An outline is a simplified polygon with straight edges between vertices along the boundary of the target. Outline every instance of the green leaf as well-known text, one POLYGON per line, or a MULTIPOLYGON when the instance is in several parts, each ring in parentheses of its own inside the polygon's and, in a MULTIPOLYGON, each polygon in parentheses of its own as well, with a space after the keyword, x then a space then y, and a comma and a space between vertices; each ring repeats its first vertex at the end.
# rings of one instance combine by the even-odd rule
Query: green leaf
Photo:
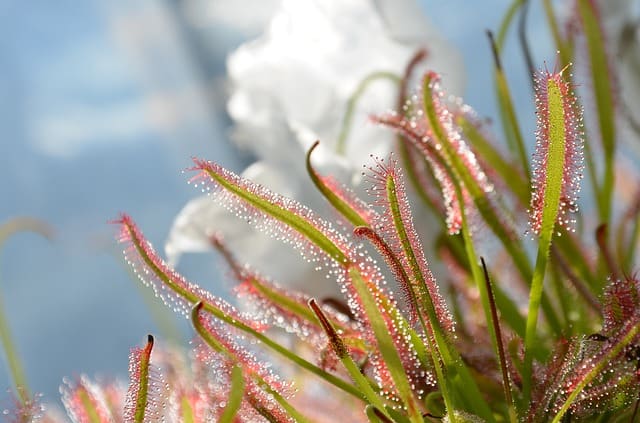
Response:
POLYGON ((600 355, 591 368, 575 385, 551 423, 559 423, 573 402, 587 385, 604 370, 607 365, 622 353, 626 347, 633 343, 640 332, 640 323, 636 322, 628 322, 622 330, 616 342, 608 342, 609 346, 600 355))
POLYGON ((561 199, 566 183, 567 164, 569 147, 568 143, 571 129, 567 127, 567 96, 560 85, 560 75, 547 74, 538 81, 539 87, 542 93, 538 107, 539 129, 542 135, 538 142, 538 149, 546 149, 546 163, 540 163, 544 167, 537 170, 540 180, 535 183, 538 193, 533 195, 543 195, 542 199, 532 206, 532 213, 539 216, 539 212, 535 207, 542 207, 541 221, 532 223, 534 229, 538 225, 539 235, 538 250, 535 269, 531 285, 525 340, 525 357, 523 373, 523 397, 527 403, 531 392, 532 352, 537 343, 536 329, 540 304, 542 296, 544 278, 552 240, 561 207, 561 199))
POLYGON ((346 201, 327 185, 317 173, 311 164, 311 155, 315 149, 319 145, 319 141, 316 141, 311 147, 307 153, 306 158, 306 165, 307 171, 313 183, 322 194, 337 211, 355 226, 368 226, 368 222, 367 219, 346 201))
MULTIPOLYGON (((31 395, 28 387, 23 365, 13 339, 7 318, 6 319, 2 298, 0 294, 0 341, 4 350, 10 375, 22 406, 25 406, 31 399, 31 395)), ((0 249, 3 247, 8 238, 17 233, 22 232, 32 232, 40 235, 48 239, 52 239, 52 230, 50 226, 44 222, 36 219, 24 217, 19 217, 7 221, 0 226, 0 249)))
POLYGON ((494 77, 496 93, 504 133, 511 150, 517 152, 522 168, 528 178, 530 172, 528 158, 524 141, 515 110, 511 93, 505 74, 500 61, 500 53, 495 45, 492 34, 489 30, 488 34, 493 50, 495 67, 494 72, 494 77))
MULTIPOLYGON (((242 361, 234 350, 235 347, 227 347, 217 339, 214 333, 210 333, 200 319, 200 314, 204 309, 202 302, 198 302, 194 307, 191 314, 191 321, 198 335, 215 351, 221 354, 232 363, 235 365, 241 365, 242 361)), ((307 419, 302 415, 276 390, 257 372, 252 372, 249 376, 257 385, 273 396, 276 402, 298 423, 307 423, 307 419)), ((291 356, 304 361, 304 360, 292 353, 291 356)), ((262 336, 262 341, 269 338, 262 336)), ((260 407, 255 410, 261 412, 260 407)), ((269 410, 264 410, 267 414, 269 410)))
POLYGON ((142 350, 140 350, 136 357, 134 357, 138 371, 133 374, 131 384, 136 386, 134 421, 137 423, 143 423, 147 409, 149 385, 149 373, 150 357, 154 343, 154 339, 152 335, 148 335, 148 341, 146 347, 142 350))
POLYGON ((381 80, 388 80, 396 85, 400 84, 401 78, 394 73, 382 71, 378 71, 370 74, 360 82, 356 89, 347 102, 347 106, 336 145, 336 152, 340 155, 345 155, 346 151, 346 143, 351 127, 356 105, 359 100, 369 86, 374 82, 381 80))
POLYGON ((604 35, 599 21, 598 13, 592 0, 577 0, 577 9, 582 23, 588 51, 591 76, 595 96, 600 134, 604 155, 604 179, 602 185, 602 203, 600 220, 604 223, 608 223, 610 217, 615 175, 614 163, 616 143, 615 115, 616 111, 612 76, 610 70, 610 59, 607 53, 604 35))
MULTIPOLYGON (((362 374, 360 369, 350 355, 347 348, 339 334, 313 298, 309 302, 309 306, 317 318, 324 330, 335 353, 349 374, 369 403, 378 409, 384 411, 384 403, 382 399, 372 388, 368 379, 362 374)), ((391 417, 386 414, 385 417, 391 417)))
MULTIPOLYGON (((491 229, 498 237, 507 251, 510 255, 525 281, 531 280, 532 271, 525 251, 520 240, 508 231, 485 193, 475 180, 453 147, 440 123, 433 98, 434 94, 431 87, 431 82, 435 75, 428 75, 423 84, 423 99, 425 113, 436 139, 440 143, 445 165, 450 168, 453 176, 458 179, 469 193, 482 217, 491 229)), ((560 332, 560 324, 548 298, 543 297, 543 308, 550 325, 556 334, 560 332)))
POLYGON ((220 423, 233 423, 242 403, 242 401, 244 394, 244 378, 242 369, 239 365, 235 365, 231 372, 231 383, 228 400, 223 412, 219 420, 220 423))
POLYGON ((368 319, 377 342, 378 348, 383 360, 388 368, 400 398, 403 402, 407 410, 411 422, 422 422, 422 417, 415 399, 405 372, 402 366, 402 362, 385 322, 384 318, 369 287, 369 285, 356 267, 348 267, 348 274, 358 295, 368 319))
POLYGON ((293 201, 277 196, 271 198, 258 194, 259 189, 256 185, 233 174, 210 162, 194 159, 196 166, 195 170, 200 170, 219 186, 232 193, 263 214, 293 229, 302 235, 333 259, 342 264, 348 264, 348 260, 343 251, 312 222, 295 211, 300 205, 293 201))

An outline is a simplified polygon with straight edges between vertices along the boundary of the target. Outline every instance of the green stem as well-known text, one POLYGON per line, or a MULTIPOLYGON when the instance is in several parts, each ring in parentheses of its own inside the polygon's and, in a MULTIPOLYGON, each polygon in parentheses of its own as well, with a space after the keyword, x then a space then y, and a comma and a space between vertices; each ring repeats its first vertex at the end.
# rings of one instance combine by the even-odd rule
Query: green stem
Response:
MULTIPOLYGON (((0 341, 4 350, 10 374, 19 400, 22 406, 26 405, 31 396, 23 366, 16 348, 3 304, 2 293, 0 289, 0 341)), ((52 229, 45 223, 37 219, 25 217, 20 217, 11 219, 0 225, 0 249, 3 246, 8 238, 17 233, 27 231, 38 234, 50 240, 52 237, 52 229)))
POLYGON ((536 343, 536 330, 540 304, 542 296, 544 280, 553 231, 545 231, 541 233, 539 246, 533 278, 531 285, 529 304, 527 319, 525 341, 525 350, 523 376, 523 397, 528 404, 531 390, 531 378, 533 357, 532 352, 536 343))
MULTIPOLYGON (((135 423, 143 423, 145 419, 145 415, 147 410, 148 398, 150 356, 154 345, 154 339, 152 335, 148 335, 148 341, 146 347, 140 355, 139 364, 139 375, 137 375, 138 380, 137 382, 139 386, 137 394, 134 418, 135 423)), ((134 380, 133 383, 137 383, 134 380)))
POLYGON ((516 115, 512 97, 506 77, 500 61, 500 56, 491 31, 487 31, 493 53, 495 69, 495 80, 497 97, 505 135, 510 147, 517 152, 523 170, 528 180, 530 177, 530 172, 528 156, 519 123, 516 115))
POLYGON ((2 299, 0 296, 0 340, 3 346, 10 374, 18 397, 22 405, 25 405, 29 400, 31 395, 27 383, 26 378, 21 361, 13 340, 4 309, 2 299))
POLYGON ((379 71, 370 74, 363 80, 359 84, 356 89, 347 102, 347 108, 342 123, 340 132, 335 147, 336 153, 343 156, 346 154, 346 143, 352 124, 356 105, 371 83, 378 80, 389 80, 398 85, 401 81, 400 77, 391 72, 379 71))
POLYGON ((523 6, 524 2, 523 0, 513 0, 503 17, 497 34, 496 41, 496 45, 499 52, 503 49, 507 34, 508 31, 518 10, 523 6))
POLYGON ((376 407, 381 410, 384 410, 384 404, 381 397, 373 390, 368 379, 362 374, 360 369, 356 364, 350 355, 347 348, 339 334, 317 303, 315 299, 310 299, 308 304, 320 323, 328 338, 334 352, 341 362, 353 380, 366 398, 368 403, 376 407))

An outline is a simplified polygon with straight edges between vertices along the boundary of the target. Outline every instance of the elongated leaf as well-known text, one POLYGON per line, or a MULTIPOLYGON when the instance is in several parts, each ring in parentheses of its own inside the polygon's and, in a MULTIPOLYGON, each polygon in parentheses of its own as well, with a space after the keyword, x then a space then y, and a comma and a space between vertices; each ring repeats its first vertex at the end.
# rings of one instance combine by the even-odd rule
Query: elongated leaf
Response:
MULTIPOLYGON (((381 313, 377 305, 377 301, 369 288, 370 282, 366 280, 357 268, 351 267, 348 271, 348 276, 357 292, 363 308, 367 316, 375 337, 379 351, 386 365, 400 397, 407 408, 407 412, 412 422, 421 422, 422 420, 420 411, 414 397, 408 380, 405 372, 401 364, 402 360, 395 346, 394 341, 385 322, 387 319, 381 313)), ((383 392, 387 389, 383 386, 383 392)))
POLYGON ((254 409, 264 416, 268 416, 278 422, 285 422, 294 421, 302 423, 307 421, 296 409, 291 406, 287 400, 291 395, 291 387, 288 383, 284 383, 272 370, 269 365, 260 361, 249 351, 242 346, 234 339, 214 320, 204 313, 203 303, 199 302, 193 309, 191 317, 195 329, 202 339, 215 351, 222 354, 231 363, 240 365, 247 378, 245 396, 254 409))
POLYGON ((164 383, 158 370, 151 365, 151 354, 154 343, 154 339, 152 335, 148 335, 148 341, 144 348, 137 348, 132 349, 129 360, 130 383, 126 398, 124 416, 124 421, 128 423, 142 423, 154 419, 159 419, 162 411, 162 405, 165 400, 164 383))
POLYGON ((233 367, 231 374, 231 385, 228 400, 223 412, 218 421, 221 423, 233 423, 240 408, 244 394, 245 386, 242 370, 240 366, 237 365, 233 367))
POLYGON ((200 181, 204 190, 220 196, 220 203, 235 213, 245 218, 256 225, 262 230, 276 238, 292 244, 296 247, 310 260, 325 262, 329 267, 331 262, 326 262, 326 257, 331 261, 335 260, 342 265, 347 265, 349 262, 343 251, 345 240, 325 221, 316 216, 311 210, 295 201, 282 196, 240 177, 216 164, 198 159, 193 159, 196 166, 192 170, 200 172, 190 180, 197 186, 200 181))
POLYGON ((309 175, 314 184, 331 205, 354 226, 369 226, 374 217, 374 213, 367 204, 357 198, 354 194, 338 184, 332 178, 322 177, 316 172, 311 163, 311 156, 314 150, 319 145, 319 141, 316 141, 309 150, 306 157, 306 167, 309 175))
POLYGON ((326 333, 330 344, 335 354, 342 363, 352 379, 363 393, 370 404, 375 406, 379 409, 384 410, 384 406, 383 399, 374 391, 366 377, 362 374, 360 370, 349 354, 348 350, 342 338, 314 299, 309 299, 309 306, 318 319, 322 327, 326 333))
POLYGON ((585 38, 589 58, 590 72, 596 102, 600 136, 604 153, 604 179, 602 185, 602 194, 601 221, 605 223, 609 222, 615 174, 614 169, 614 160, 616 145, 616 134, 615 121, 616 105, 614 99, 614 80, 611 70, 611 62, 607 52, 605 36, 599 21, 599 11, 594 0, 577 0, 577 8, 582 28, 582 34, 585 38))
POLYGON ((538 122, 536 151, 534 155, 533 185, 530 214, 530 225, 534 233, 539 234, 539 240, 535 271, 532 278, 525 342, 525 360, 523 374, 523 393, 525 400, 529 399, 531 382, 532 350, 537 342, 536 330, 538 313, 543 289, 543 283, 552 239, 557 224, 570 228, 575 221, 569 214, 577 210, 577 196, 579 191, 583 165, 581 119, 575 106, 575 100, 569 84, 562 79, 561 73, 552 74, 545 70, 536 76, 536 97, 538 122))
POLYGON ((434 331, 442 330, 451 334, 455 331, 453 320, 440 293, 437 285, 424 255, 424 251, 414 226, 408 199, 405 191, 403 178, 393 156, 386 163, 378 159, 374 167, 370 168, 370 172, 372 184, 370 191, 374 196, 375 203, 382 208, 382 212, 377 216, 374 227, 381 228, 381 233, 391 248, 393 255, 399 258, 402 266, 411 285, 402 287, 406 296, 413 299, 415 309, 426 310, 434 331))
POLYGON ((261 333, 265 328, 262 324, 246 317, 237 312, 234 307, 189 282, 160 259, 134 223, 127 215, 123 215, 116 223, 121 224, 119 240, 126 245, 124 253, 144 284, 150 284, 158 295, 170 305, 177 305, 176 309, 182 313, 191 304, 202 303, 202 307, 209 313, 233 327, 254 337, 289 360, 315 374, 344 391, 361 399, 361 395, 355 388, 338 377, 327 372, 306 360, 296 355, 270 338, 261 333))
POLYGON ((395 306, 378 308, 381 303, 388 301, 388 294, 379 286, 384 279, 370 257, 348 243, 346 239, 327 223, 317 217, 308 209, 294 201, 275 194, 264 188, 243 179, 210 162, 195 160, 199 174, 193 180, 205 180, 204 184, 209 188, 224 189, 222 195, 219 190, 215 191, 229 208, 239 213, 268 220, 272 224, 267 231, 274 231, 273 227, 277 228, 277 237, 304 248, 309 259, 320 261, 324 260, 336 275, 340 284, 344 286, 350 307, 358 320, 362 322, 365 339, 379 349, 382 360, 374 360, 381 381, 394 382, 384 388, 389 388, 388 394, 393 394, 394 387, 401 399, 414 419, 419 415, 418 409, 406 375, 401 364, 400 353, 407 357, 416 354, 411 343, 407 343, 397 322, 403 320, 395 306), (377 293, 374 298, 372 292, 377 293))
POLYGON ((198 302, 202 302, 207 311, 224 320, 233 319, 259 331, 264 330, 264 326, 242 315, 232 306, 221 299, 216 297, 196 284, 192 283, 166 264, 157 254, 151 245, 146 239, 133 220, 128 215, 124 214, 119 219, 112 222, 120 226, 120 231, 118 239, 125 246, 124 253, 125 258, 143 283, 153 289, 156 295, 162 299, 166 304, 185 315, 189 314, 193 305, 198 302))
POLYGON ((99 386, 89 381, 86 377, 82 376, 77 380, 73 382, 66 380, 60 389, 62 402, 69 415, 74 421, 92 423, 111 423, 115 421, 107 405, 104 394, 99 386))

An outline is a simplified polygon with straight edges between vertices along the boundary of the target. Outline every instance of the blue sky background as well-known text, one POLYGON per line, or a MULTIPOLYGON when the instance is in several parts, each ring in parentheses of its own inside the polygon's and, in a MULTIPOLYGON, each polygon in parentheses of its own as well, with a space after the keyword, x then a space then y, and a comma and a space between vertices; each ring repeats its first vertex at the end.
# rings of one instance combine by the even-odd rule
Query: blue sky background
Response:
MULTIPOLYGON (((160 251, 176 212, 196 194, 180 171, 189 165, 191 156, 209 157, 239 172, 249 159, 234 151, 226 136, 230 123, 224 111, 225 98, 222 83, 225 55, 247 36, 222 25, 211 27, 193 26, 182 2, 142 0, 34 1, 28 2, 1 0, 0 13, 0 222, 15 216, 39 217, 53 226, 57 237, 52 243, 31 234, 20 234, 9 240, 0 254, 0 281, 5 308, 33 390, 43 393, 50 400, 57 400, 57 390, 63 376, 106 374, 126 375, 129 348, 142 342, 147 333, 157 331, 138 290, 121 264, 113 241, 114 229, 105 223, 123 210, 131 214, 160 251)), ((497 28, 508 1, 424 0, 425 9, 440 31, 463 51, 468 79, 465 99, 483 115, 496 119, 492 85, 490 53, 484 30, 497 28)), ((526 134, 532 146, 534 119, 530 89, 515 37, 512 33, 503 57, 526 134)), ((179 269, 214 293, 225 293, 212 255, 186 256, 179 269)), ((540 10, 533 8, 530 18, 530 39, 537 64, 555 60, 540 10)), ((0 388, 10 387, 6 366, 0 360, 0 388)), ((188 335, 188 326, 181 319, 179 323, 188 335)))

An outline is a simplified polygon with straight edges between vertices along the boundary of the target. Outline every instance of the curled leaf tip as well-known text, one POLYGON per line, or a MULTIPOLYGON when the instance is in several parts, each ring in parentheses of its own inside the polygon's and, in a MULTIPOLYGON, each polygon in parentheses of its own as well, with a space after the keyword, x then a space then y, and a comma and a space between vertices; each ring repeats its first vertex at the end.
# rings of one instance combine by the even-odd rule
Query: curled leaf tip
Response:
POLYGON ((153 336, 148 335, 146 344, 144 348, 137 347, 132 349, 129 358, 129 366, 130 382, 125 402, 124 417, 125 422, 130 423, 139 423, 160 417, 161 409, 164 399, 165 393, 165 384, 159 372, 151 364, 151 355, 154 344, 153 336))
POLYGON ((342 339, 337 332, 314 298, 308 300, 308 304, 320 322, 329 339, 332 349, 339 358, 345 358, 348 354, 348 350, 342 339))

